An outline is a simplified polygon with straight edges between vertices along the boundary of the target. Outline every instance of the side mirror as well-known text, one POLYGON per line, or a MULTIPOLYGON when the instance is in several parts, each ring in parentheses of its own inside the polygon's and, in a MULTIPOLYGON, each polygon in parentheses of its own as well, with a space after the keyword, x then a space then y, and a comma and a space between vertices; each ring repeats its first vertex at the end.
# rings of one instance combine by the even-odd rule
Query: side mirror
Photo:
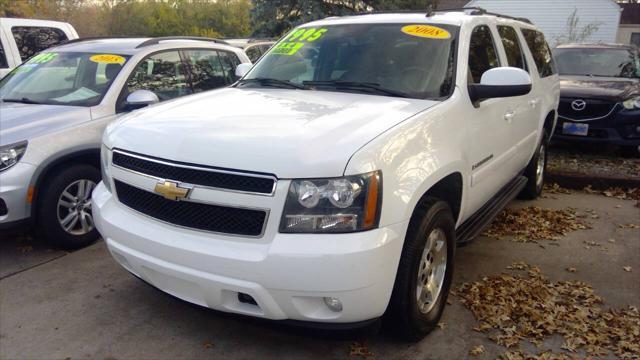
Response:
POLYGON ((136 90, 127 96, 126 100, 126 104, 129 109, 138 109, 150 105, 154 104, 159 102, 159 98, 154 92, 147 90, 136 90))
POLYGON ((480 84, 472 84, 468 87, 470 97, 473 103, 483 100, 493 98, 500 98, 520 96, 528 94, 532 88, 532 81, 530 75, 525 71, 521 69, 512 67, 501 67, 488 70, 482 76, 480 84))
POLYGON ((242 63, 238 65, 235 70, 235 75, 237 78, 241 78, 245 76, 251 68, 252 66, 252 64, 248 63, 242 63))

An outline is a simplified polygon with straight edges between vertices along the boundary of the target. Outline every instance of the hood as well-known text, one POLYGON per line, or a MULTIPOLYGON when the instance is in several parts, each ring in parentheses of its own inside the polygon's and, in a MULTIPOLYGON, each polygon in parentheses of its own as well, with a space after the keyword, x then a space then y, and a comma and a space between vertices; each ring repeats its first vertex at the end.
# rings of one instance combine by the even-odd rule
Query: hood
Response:
POLYGON ((13 103, 3 103, 0 103, 0 145, 4 145, 31 139, 38 136, 56 131, 91 120, 90 108, 86 107, 13 103))
POLYGON ((280 178, 341 176, 351 155, 376 136, 413 115, 438 103, 434 101, 387 97, 338 92, 274 89, 249 89, 228 88, 183 98, 132 113, 108 128, 105 138, 107 146, 176 161, 224 168, 273 174, 280 178))
POLYGON ((632 96, 640 94, 640 79, 617 78, 611 77, 572 76, 564 76, 560 78, 561 92, 561 97, 576 98, 595 99, 619 102, 626 100, 632 96))

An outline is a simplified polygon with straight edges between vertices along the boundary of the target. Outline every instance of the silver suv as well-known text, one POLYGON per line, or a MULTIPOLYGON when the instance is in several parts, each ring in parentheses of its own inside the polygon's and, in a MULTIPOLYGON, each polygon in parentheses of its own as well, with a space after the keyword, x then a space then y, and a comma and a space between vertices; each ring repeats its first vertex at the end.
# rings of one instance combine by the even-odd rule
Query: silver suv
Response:
POLYGON ((86 245, 97 238, 91 211, 91 191, 100 180, 100 142, 104 128, 121 114, 162 101, 229 85, 236 81, 235 69, 240 63, 251 63, 242 50, 227 45, 222 41, 210 38, 168 38, 92 39, 74 40, 36 55, 0 80, 0 229, 30 221, 44 238, 59 246, 69 248, 86 245))

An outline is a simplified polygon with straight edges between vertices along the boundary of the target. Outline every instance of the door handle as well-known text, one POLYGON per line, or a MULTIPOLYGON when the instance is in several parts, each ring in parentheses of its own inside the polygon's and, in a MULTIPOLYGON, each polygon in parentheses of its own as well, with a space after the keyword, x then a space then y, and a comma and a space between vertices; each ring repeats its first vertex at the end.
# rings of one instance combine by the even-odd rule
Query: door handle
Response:
POLYGON ((506 122, 511 122, 513 119, 515 115, 515 112, 513 111, 509 111, 504 114, 504 120, 508 121, 506 122))

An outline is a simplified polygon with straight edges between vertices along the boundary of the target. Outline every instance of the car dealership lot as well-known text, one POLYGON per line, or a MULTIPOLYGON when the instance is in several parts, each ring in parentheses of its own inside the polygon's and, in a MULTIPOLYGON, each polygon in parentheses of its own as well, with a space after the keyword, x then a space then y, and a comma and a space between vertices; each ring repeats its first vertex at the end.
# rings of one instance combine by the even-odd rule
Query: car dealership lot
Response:
MULTIPOLYGON (((464 358, 478 345, 484 345, 487 353, 478 358, 494 358, 506 350, 489 340, 488 335, 471 330, 478 323, 453 295, 441 321, 445 324, 416 345, 399 342, 384 334, 357 333, 334 336, 219 313, 182 302, 145 285, 118 266, 108 254, 103 242, 67 255, 20 239, 0 242, 0 342, 0 358, 102 358, 115 359, 138 358, 316 358, 349 358, 354 342, 365 342, 374 358, 464 358)), ((536 205, 545 208, 576 208, 578 213, 589 214, 585 219, 594 228, 571 232, 554 246, 544 241, 540 243, 520 243, 483 237, 458 251, 454 284, 478 280, 487 275, 498 274, 513 262, 522 261, 536 265, 553 281, 580 280, 592 285, 596 293, 604 298, 603 308, 640 306, 640 228, 620 228, 618 224, 640 224, 640 210, 633 201, 574 192, 570 194, 550 194, 534 202, 513 202, 511 207, 536 205), (603 246, 588 246, 595 241, 603 246), (570 267, 576 268, 575 272, 566 271, 570 267)), ((544 344, 560 351, 561 341, 554 337, 544 344)), ((527 351, 534 347, 522 346, 527 351)))

